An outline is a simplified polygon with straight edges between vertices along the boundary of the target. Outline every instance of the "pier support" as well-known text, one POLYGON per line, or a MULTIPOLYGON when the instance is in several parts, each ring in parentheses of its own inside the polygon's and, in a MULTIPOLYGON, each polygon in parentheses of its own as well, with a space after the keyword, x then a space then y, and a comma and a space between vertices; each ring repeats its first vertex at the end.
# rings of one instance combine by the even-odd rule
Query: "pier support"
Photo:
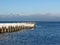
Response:
POLYGON ((13 32, 19 31, 20 30, 31 29, 36 27, 36 24, 34 23, 0 23, 0 33, 13 32))

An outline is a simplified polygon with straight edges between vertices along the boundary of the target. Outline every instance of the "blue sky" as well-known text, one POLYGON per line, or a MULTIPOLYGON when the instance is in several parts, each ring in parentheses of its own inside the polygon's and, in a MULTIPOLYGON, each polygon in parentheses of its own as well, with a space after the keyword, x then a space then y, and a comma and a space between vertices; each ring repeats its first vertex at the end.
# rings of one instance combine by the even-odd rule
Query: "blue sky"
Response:
POLYGON ((9 13, 18 14, 38 14, 43 13, 41 14, 50 13, 54 13, 52 14, 57 13, 57 14, 60 13, 60 0, 0 0, 0 14, 11 14, 9 13))

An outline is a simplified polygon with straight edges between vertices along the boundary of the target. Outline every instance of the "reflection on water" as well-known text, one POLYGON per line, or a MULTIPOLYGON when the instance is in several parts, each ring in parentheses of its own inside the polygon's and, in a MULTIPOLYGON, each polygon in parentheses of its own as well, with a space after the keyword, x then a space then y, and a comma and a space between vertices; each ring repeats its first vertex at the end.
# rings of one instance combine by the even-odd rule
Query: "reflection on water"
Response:
MULTIPOLYGON (((1 33, 0 36, 0 40, 8 40, 13 36, 18 34, 20 32, 13 32, 9 33, 1 33)), ((22 32, 22 31, 21 30, 21 32, 22 32)))
POLYGON ((19 44, 24 45, 28 45, 30 43, 35 41, 34 36, 33 37, 34 33, 33 35, 31 31, 35 31, 33 30, 21 30, 23 31, 9 33, 0 34, 0 44, 3 45, 21 45, 19 44))
POLYGON ((0 40, 7 40, 9 38, 9 34, 7 33, 3 33, 5 34, 0 34, 0 40))

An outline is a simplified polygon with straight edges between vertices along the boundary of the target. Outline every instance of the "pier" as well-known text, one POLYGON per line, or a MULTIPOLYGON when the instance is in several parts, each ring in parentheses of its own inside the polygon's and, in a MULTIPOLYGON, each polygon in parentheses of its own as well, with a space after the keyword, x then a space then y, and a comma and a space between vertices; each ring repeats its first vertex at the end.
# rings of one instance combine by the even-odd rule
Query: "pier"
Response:
POLYGON ((36 27, 36 24, 34 23, 0 23, 0 33, 5 33, 14 32, 22 30, 32 29, 36 27))

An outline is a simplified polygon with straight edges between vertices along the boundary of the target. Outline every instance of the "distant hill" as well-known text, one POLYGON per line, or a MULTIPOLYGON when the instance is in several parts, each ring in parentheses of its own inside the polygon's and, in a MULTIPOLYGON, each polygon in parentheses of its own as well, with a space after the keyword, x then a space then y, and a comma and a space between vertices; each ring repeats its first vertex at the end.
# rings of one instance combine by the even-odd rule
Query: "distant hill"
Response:
POLYGON ((0 21, 60 21, 60 16, 56 16, 51 14, 44 14, 46 15, 40 14, 35 14, 33 15, 26 15, 28 16, 22 15, 24 16, 20 15, 0 15, 0 21))

